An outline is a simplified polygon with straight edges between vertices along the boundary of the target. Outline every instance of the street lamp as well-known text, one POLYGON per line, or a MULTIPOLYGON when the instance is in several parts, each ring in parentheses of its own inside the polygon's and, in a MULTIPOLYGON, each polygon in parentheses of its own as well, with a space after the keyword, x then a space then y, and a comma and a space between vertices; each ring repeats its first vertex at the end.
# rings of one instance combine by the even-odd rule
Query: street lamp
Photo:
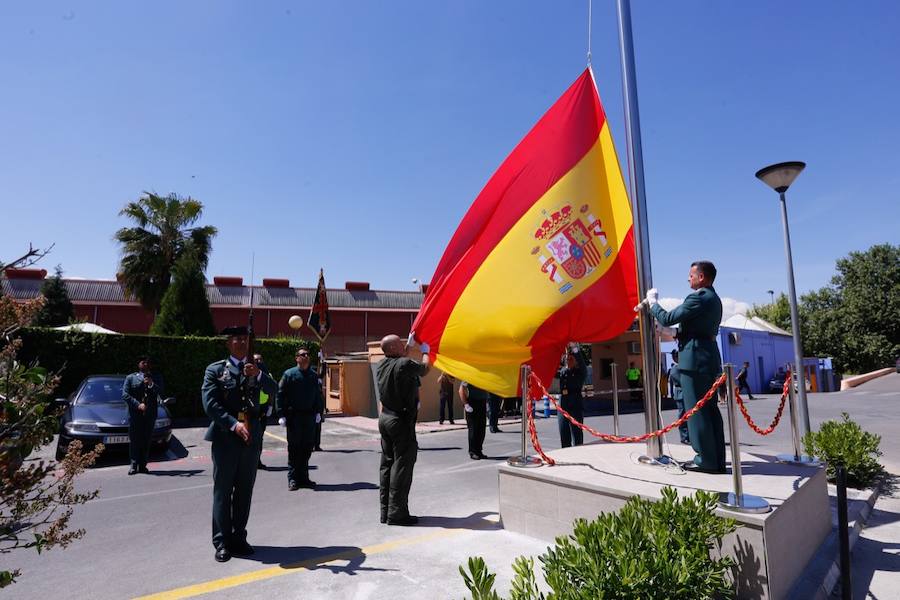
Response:
POLYGON ((790 309, 795 360, 795 370, 797 377, 800 425, 803 430, 801 434, 805 435, 810 432, 810 423, 806 392, 801 341, 801 336, 796 293, 785 194, 793 182, 806 166, 804 162, 795 161, 775 164, 763 168, 756 172, 755 176, 777 192, 780 198, 786 258, 787 262, 790 309))
POLYGON ((770 304, 774 304, 774 290, 767 290, 767 292, 770 296, 770 304))

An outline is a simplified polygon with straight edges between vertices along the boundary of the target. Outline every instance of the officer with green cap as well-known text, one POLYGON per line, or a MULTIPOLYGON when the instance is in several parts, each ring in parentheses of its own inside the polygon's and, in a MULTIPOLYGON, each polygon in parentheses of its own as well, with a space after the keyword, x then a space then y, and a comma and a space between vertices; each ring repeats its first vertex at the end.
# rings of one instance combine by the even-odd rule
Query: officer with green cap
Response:
POLYGON ((212 421, 204 438, 212 443, 213 481, 212 542, 215 548, 215 561, 225 562, 233 555, 246 557, 255 551, 247 542, 247 525, 259 458, 259 392, 264 391, 271 396, 277 391, 276 383, 251 360, 247 360, 249 341, 247 327, 226 327, 222 333, 227 336, 226 346, 230 354, 228 358, 210 364, 206 369, 201 390, 203 408, 212 421))
POLYGON ((302 488, 314 489, 316 485, 309 477, 309 460, 315 444, 316 426, 321 420, 321 413, 324 407, 324 400, 319 382, 318 372, 310 366, 309 351, 302 347, 296 351, 295 358, 297 366, 285 371, 279 383, 276 403, 278 412, 284 417, 288 444, 288 490, 293 491, 302 488))
MULTIPOLYGON (((680 379, 685 411, 690 411, 711 387, 722 370, 720 354, 716 339, 722 316, 722 303, 713 287, 716 274, 716 267, 709 261, 692 262, 689 274, 689 283, 694 292, 687 296, 682 304, 671 311, 664 310, 658 303, 658 290, 649 289, 646 299, 640 304, 649 306, 651 314, 663 326, 681 325, 677 335, 680 379)), ((722 417, 715 400, 706 403, 701 410, 687 421, 690 443, 697 454, 691 463, 683 466, 688 470, 716 473, 726 473, 724 429, 722 417)))

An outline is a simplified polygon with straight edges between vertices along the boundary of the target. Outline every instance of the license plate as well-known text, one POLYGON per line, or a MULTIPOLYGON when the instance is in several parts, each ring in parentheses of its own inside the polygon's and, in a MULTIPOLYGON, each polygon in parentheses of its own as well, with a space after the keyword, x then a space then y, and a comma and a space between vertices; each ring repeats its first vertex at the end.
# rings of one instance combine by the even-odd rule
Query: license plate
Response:
POLYGON ((104 436, 103 441, 104 444, 123 444, 129 442, 129 436, 125 435, 116 435, 112 436, 104 436))

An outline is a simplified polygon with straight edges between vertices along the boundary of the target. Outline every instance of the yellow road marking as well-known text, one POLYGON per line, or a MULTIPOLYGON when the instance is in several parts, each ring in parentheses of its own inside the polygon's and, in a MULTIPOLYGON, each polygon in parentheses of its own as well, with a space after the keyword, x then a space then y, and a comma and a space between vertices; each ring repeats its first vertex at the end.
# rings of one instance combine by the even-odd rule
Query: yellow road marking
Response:
POLYGON ((390 541, 361 548, 307 559, 290 564, 265 568, 245 573, 139 597, 134 600, 172 600, 192 597, 254 582, 291 574, 297 570, 307 570, 339 560, 349 560, 356 557, 383 553, 394 549, 457 535, 465 530, 440 530, 417 536, 390 541))
POLYGON ((277 440, 284 442, 284 443, 288 443, 288 441, 284 438, 280 436, 276 435, 272 433, 267 430, 263 433, 277 440))

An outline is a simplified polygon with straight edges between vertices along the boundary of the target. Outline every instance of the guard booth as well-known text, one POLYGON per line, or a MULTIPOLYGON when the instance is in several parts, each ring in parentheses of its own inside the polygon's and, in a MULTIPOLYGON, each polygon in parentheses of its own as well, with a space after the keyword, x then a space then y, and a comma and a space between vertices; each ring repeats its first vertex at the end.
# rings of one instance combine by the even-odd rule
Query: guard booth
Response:
MULTIPOLYGON (((380 342, 368 342, 366 352, 357 352, 331 356, 326 359, 326 404, 329 414, 340 414, 352 416, 378 417, 380 409, 380 405, 375 384, 375 367, 384 357, 380 347, 380 342)), ((439 370, 432 368, 426 376, 422 378, 419 392, 421 404, 417 421, 437 421, 439 417, 439 370)), ((462 405, 458 398, 458 381, 454 386, 454 418, 464 420, 464 415, 462 405)), ((422 357, 418 351, 410 350, 409 357, 420 361, 422 357)))

